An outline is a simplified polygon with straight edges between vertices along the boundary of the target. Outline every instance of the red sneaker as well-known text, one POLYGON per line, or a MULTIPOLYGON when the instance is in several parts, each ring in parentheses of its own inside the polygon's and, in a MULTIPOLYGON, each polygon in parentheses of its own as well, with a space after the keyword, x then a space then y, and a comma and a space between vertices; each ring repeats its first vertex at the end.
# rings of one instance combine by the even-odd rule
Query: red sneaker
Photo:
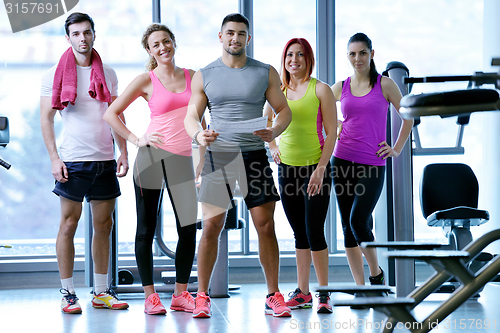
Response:
POLYGON ((311 308, 313 304, 311 292, 306 295, 299 289, 301 288, 295 288, 297 289, 293 292, 289 293, 289 297, 290 297, 288 301, 286 301, 286 307, 287 305, 290 309, 311 308))
POLYGON ((275 317, 291 317, 291 312, 290 308, 286 306, 283 295, 279 292, 275 292, 274 296, 267 296, 265 304, 265 315, 271 315, 271 314, 275 317))
POLYGON ((152 293, 145 301, 145 308, 144 312, 147 314, 152 315, 162 315, 166 314, 166 310, 162 303, 158 294, 159 293, 152 293))
POLYGON ((330 294, 321 292, 318 296, 318 302, 317 313, 332 313, 333 311, 332 307, 329 303, 330 300, 329 295, 330 294))
POLYGON ((193 311, 193 317, 196 318, 210 318, 211 316, 211 304, 210 297, 205 294, 206 293, 200 292, 202 293, 197 293, 197 297, 195 299, 195 307, 193 311))
POLYGON ((189 292, 185 291, 184 291, 178 296, 172 295, 172 297, 170 309, 172 310, 179 311, 192 312, 195 308, 195 301, 193 297, 189 292))

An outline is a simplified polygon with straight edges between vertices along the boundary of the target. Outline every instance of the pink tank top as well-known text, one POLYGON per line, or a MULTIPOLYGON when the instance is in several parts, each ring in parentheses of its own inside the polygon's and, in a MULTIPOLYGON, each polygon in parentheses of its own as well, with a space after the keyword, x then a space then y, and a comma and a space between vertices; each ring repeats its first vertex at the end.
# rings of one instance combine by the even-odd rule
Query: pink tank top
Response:
POLYGON ((341 133, 335 147, 334 156, 346 160, 362 164, 381 166, 385 165, 385 161, 376 155, 380 143, 386 140, 386 128, 389 103, 384 97, 381 86, 381 76, 379 76, 376 83, 369 93, 364 96, 356 97, 351 94, 350 85, 351 77, 347 78, 343 85, 341 97, 341 110, 344 120, 341 133))
POLYGON ((185 130, 184 125, 184 119, 186 115, 188 102, 191 96, 191 79, 188 69, 183 69, 185 76, 186 87, 184 91, 180 93, 173 93, 166 89, 153 71, 149 72, 153 87, 153 93, 148 103, 151 111, 151 121, 146 132, 159 132, 164 135, 162 138, 165 143, 159 147, 167 151, 178 155, 191 156, 192 152, 191 139, 185 130))

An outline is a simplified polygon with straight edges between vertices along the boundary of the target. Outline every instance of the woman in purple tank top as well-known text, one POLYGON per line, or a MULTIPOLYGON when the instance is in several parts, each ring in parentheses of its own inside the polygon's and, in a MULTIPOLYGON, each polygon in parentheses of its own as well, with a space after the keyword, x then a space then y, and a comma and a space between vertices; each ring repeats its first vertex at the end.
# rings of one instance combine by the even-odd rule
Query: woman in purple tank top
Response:
POLYGON ((364 33, 357 33, 350 38, 348 44, 348 59, 354 70, 353 75, 345 80, 334 84, 332 90, 336 100, 341 102, 341 110, 344 121, 340 122, 341 128, 333 155, 332 172, 334 186, 340 213, 344 236, 345 251, 352 274, 357 285, 364 285, 363 254, 369 266, 371 284, 385 284, 383 271, 379 266, 375 248, 360 248, 359 243, 374 241, 372 213, 378 200, 383 186, 386 160, 390 157, 398 157, 410 134, 413 124, 413 120, 404 120, 394 147, 386 142, 386 127, 388 107, 390 103, 399 111, 401 95, 399 89, 393 80, 378 74, 373 60, 374 54, 371 41, 364 33))
MULTIPOLYGON (((153 278, 153 260, 152 245, 164 190, 168 192, 175 216, 178 238, 175 259, 176 277, 175 288, 170 307, 172 310, 192 312, 194 308, 194 299, 187 289, 195 253, 196 239, 197 205, 194 173, 191 154, 191 139, 184 130, 183 122, 191 93, 190 83, 195 71, 176 67, 174 58, 176 50, 175 36, 169 28, 160 24, 151 24, 143 35, 142 42, 143 46, 150 56, 150 60, 146 67, 148 71, 136 77, 119 97, 112 104, 105 113, 104 118, 117 133, 132 143, 139 149, 134 167, 134 184, 136 200, 137 224, 135 243, 136 260, 145 295, 145 313, 153 315, 165 314, 166 310, 155 290, 153 278), (139 97, 143 97, 148 103, 151 113, 151 121, 144 136, 135 136, 119 118, 128 106, 139 97)), ((195 174, 199 175, 199 166, 195 174)))

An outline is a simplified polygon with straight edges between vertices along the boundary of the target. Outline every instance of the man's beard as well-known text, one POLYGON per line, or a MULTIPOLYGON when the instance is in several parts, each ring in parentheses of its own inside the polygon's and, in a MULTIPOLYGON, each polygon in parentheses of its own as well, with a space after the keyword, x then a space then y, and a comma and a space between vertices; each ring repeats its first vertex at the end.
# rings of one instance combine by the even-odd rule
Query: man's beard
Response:
POLYGON ((242 55, 245 51, 245 48, 242 48, 238 51, 232 51, 230 47, 226 48, 225 51, 229 54, 234 56, 238 56, 242 55))

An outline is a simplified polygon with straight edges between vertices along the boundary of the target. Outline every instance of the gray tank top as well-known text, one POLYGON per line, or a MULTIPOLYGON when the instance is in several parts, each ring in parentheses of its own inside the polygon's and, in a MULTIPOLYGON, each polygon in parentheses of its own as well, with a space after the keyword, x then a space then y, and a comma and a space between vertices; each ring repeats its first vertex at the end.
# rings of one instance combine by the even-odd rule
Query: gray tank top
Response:
MULTIPOLYGON (((227 122, 247 120, 263 116, 263 108, 266 101, 265 93, 268 87, 270 66, 248 57, 245 65, 241 68, 230 68, 223 63, 221 57, 201 70, 203 79, 204 91, 208 99, 208 106, 211 118, 210 123, 211 129, 217 129, 217 123, 221 121, 227 122)), ((250 133, 225 133, 221 132, 215 143, 209 146, 209 150, 231 150, 252 151, 264 148, 264 142, 261 138, 250 133)))

